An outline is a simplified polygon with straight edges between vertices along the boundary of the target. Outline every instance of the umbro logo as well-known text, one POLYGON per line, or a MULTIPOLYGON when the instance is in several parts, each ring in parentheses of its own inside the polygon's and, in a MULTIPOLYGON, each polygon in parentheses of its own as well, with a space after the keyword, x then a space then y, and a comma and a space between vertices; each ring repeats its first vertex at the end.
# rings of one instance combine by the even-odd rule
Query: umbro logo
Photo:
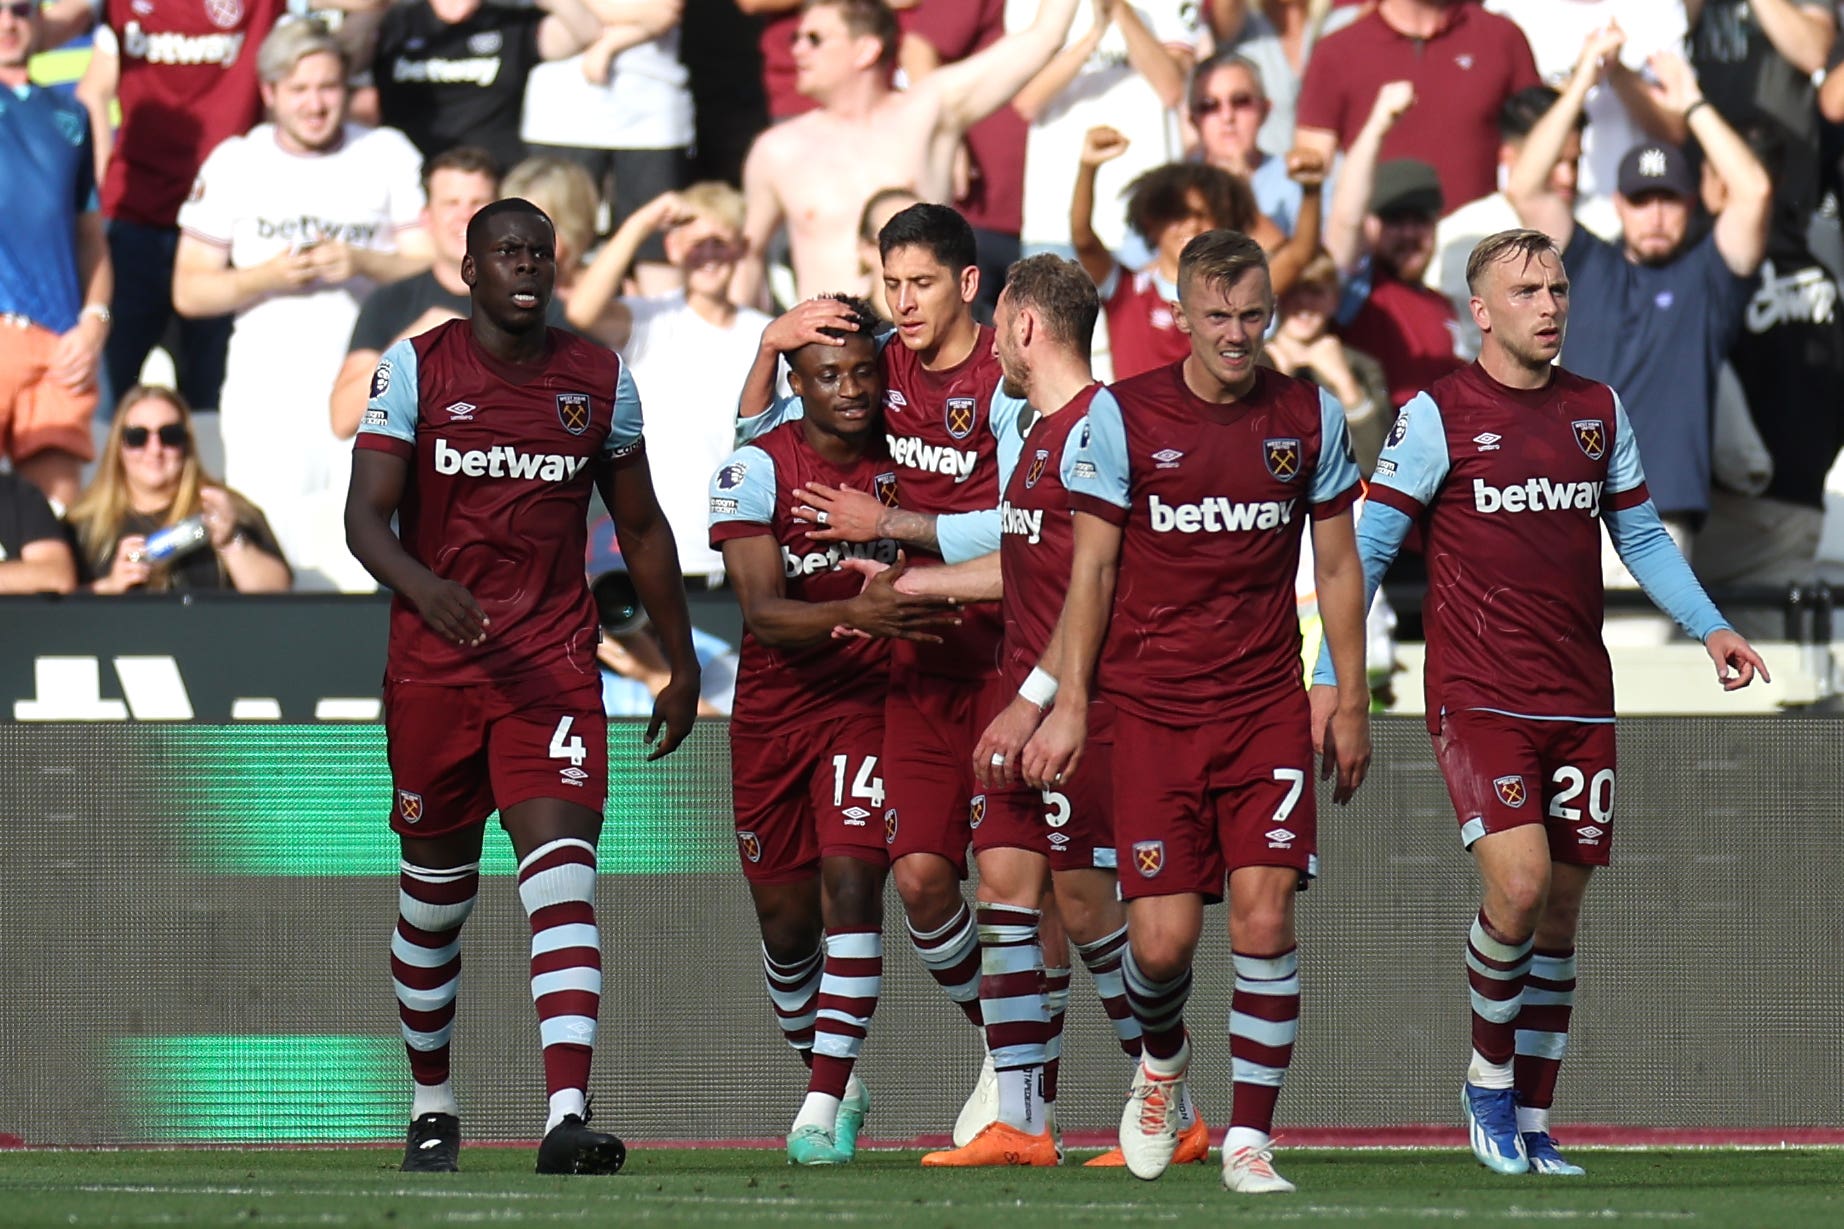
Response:
POLYGON ((1473 437, 1473 442, 1479 446, 1479 452, 1496 451, 1500 449, 1500 442, 1503 438, 1499 434, 1488 432, 1473 437))
POLYGON ((1473 66, 1475 62, 1475 58, 1469 54, 1462 54, 1455 57, 1455 64, 1463 71, 1470 70, 1473 66))
POLYGON ((1579 829, 1579 835, 1586 840, 1593 840, 1597 839, 1602 835, 1604 830, 1597 826, 1590 824, 1579 829))
POLYGON ((1278 827, 1263 834, 1270 843, 1270 848, 1286 848, 1296 839, 1295 834, 1284 827, 1278 827))
POLYGON ((1159 469, 1176 468, 1177 464, 1184 454, 1180 451, 1168 448, 1152 454, 1152 459, 1157 462, 1159 469))
POLYGON ((477 409, 475 405, 464 401, 460 401, 445 407, 445 411, 453 421, 471 421, 477 409))
POLYGON ((843 811, 842 814, 847 818, 852 820, 861 821, 869 817, 870 812, 860 807, 854 806, 843 811))

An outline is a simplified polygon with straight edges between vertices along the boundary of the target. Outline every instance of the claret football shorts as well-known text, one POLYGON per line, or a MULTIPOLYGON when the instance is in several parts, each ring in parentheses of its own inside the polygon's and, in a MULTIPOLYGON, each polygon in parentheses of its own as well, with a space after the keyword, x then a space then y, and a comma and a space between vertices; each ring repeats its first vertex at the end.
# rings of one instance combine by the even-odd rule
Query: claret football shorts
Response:
POLYGON ((390 827, 402 837, 435 837, 482 823, 491 813, 534 798, 555 798, 602 812, 607 794, 607 723, 596 691, 563 698, 556 707, 513 706, 487 688, 387 682, 384 692, 384 714, 394 794, 390 827))
POLYGON ((889 864, 885 836, 885 787, 880 770, 883 736, 881 711, 851 715, 770 734, 745 734, 733 723, 730 730, 734 820, 741 870, 749 882, 767 884, 792 882, 817 874, 822 857, 846 856, 881 867, 889 864))
POLYGON ((1535 720, 1479 710, 1462 710, 1443 714, 1440 732, 1433 737, 1434 749, 1467 847, 1485 835, 1531 824, 1544 824, 1553 861, 1586 866, 1606 866, 1610 860, 1615 782, 1615 724, 1535 720))

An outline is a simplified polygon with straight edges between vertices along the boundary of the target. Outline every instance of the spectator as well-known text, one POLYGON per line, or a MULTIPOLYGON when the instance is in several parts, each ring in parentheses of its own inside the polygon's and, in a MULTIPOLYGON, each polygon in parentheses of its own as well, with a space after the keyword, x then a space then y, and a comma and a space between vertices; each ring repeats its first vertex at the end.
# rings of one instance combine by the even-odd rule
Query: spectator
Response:
MULTIPOLYGON (((612 522, 605 516, 591 526, 588 569, 601 632, 596 657, 602 671, 603 712, 610 717, 651 718, 657 696, 672 676, 658 634, 642 605, 613 539, 612 522)), ((736 650, 724 640, 693 625, 691 631, 694 649, 702 669, 697 715, 704 717, 730 715, 738 664, 736 650)))
POLYGON ((68 593, 75 587, 77 574, 74 558, 62 524, 41 491, 14 472, 0 471, 0 594, 68 593))
MULTIPOLYGON (((1096 235, 1092 223, 1096 169, 1125 152, 1130 142, 1112 127, 1097 127, 1087 132, 1071 203, 1070 232, 1080 264, 1096 284, 1104 307, 1114 379, 1121 379, 1183 359, 1190 351, 1190 338, 1177 324, 1179 255, 1192 238, 1211 229, 1240 230, 1258 240, 1280 241, 1279 232, 1258 211, 1247 182, 1217 167, 1193 162, 1170 163, 1145 172, 1128 185, 1127 214, 1131 228, 1154 253, 1153 262, 1137 271, 1122 266, 1096 235)), ((1274 256, 1269 269, 1276 293, 1284 292, 1311 257, 1319 241, 1316 221, 1319 175, 1306 176, 1312 220, 1274 256)))
POLYGON ((1785 169, 1776 191, 1784 206, 1808 220, 1819 200, 1820 123, 1815 101, 1815 82, 1828 65, 1838 26, 1833 4, 1814 0, 1684 0, 1691 20, 1690 57, 1701 90, 1712 106, 1731 126, 1740 127, 1762 117, 1777 125, 1788 147, 1785 169))
POLYGON ((1503 101, 1517 90, 1540 83, 1528 44, 1514 23, 1458 0, 1381 0, 1347 28, 1325 36, 1307 66, 1297 109, 1297 143, 1330 159, 1334 149, 1349 149, 1367 121, 1367 109, 1384 83, 1406 80, 1428 105, 1413 109, 1390 132, 1379 159, 1414 159, 1435 167, 1443 200, 1461 204, 1493 192, 1498 137, 1497 120, 1503 101))
MULTIPOLYGON (((687 183, 688 152, 695 130, 690 81, 680 58, 680 22, 685 0, 602 0, 596 12, 609 23, 582 54, 534 67, 525 89, 521 136, 532 153, 562 156, 578 162, 592 177, 611 232, 644 204, 687 183)), ((662 251, 657 237, 649 236, 633 273, 644 294, 663 293, 677 286, 678 273, 662 251)))
POLYGON ((858 238, 861 277, 864 283, 864 296, 883 320, 893 321, 894 317, 885 294, 882 272, 882 256, 878 237, 883 227, 897 213, 921 201, 913 192, 905 188, 886 188, 875 193, 867 200, 859 219, 858 238))
POLYGON ((682 573, 696 584, 699 577, 714 585, 723 578, 722 556, 708 545, 708 479, 735 447, 735 399, 756 356, 767 315, 732 305, 729 295, 742 251, 743 198, 730 185, 708 182, 662 196, 632 215, 578 279, 569 304, 573 313, 612 321, 606 341, 619 350, 647 406, 647 439, 654 488, 674 534, 682 573), (646 238, 663 235, 663 248, 682 276, 683 289, 657 296, 613 298, 629 263, 646 238))
MULTIPOLYGON (((1465 268, 1473 248, 1486 237, 1520 226, 1517 214, 1502 189, 1466 204, 1441 219, 1436 230, 1434 254, 1425 281, 1449 299, 1460 326, 1460 352, 1469 359, 1478 354, 1481 335, 1470 311, 1471 289, 1466 285, 1465 268)), ((1586 202, 1577 191, 1583 120, 1568 134, 1551 175, 1550 189, 1573 208, 1578 223, 1603 238, 1618 237, 1620 224, 1610 197, 1598 197, 1586 202)), ((1507 176, 1531 130, 1560 95, 1549 86, 1533 86, 1513 94, 1501 108, 1499 162, 1501 179, 1507 176)))
POLYGON ((858 258, 851 228, 870 195, 889 184, 908 184, 925 200, 944 202, 952 197, 953 152, 965 130, 1009 101, 1051 57, 1069 29, 1077 0, 1041 0, 1034 23, 964 60, 941 68, 903 92, 891 89, 900 33, 895 16, 883 0, 805 0, 793 48, 801 91, 821 103, 821 110, 768 129, 753 144, 744 170, 749 250, 734 288, 738 302, 762 306, 768 244, 784 221, 797 291, 802 297, 850 286, 858 258))
POLYGON ((1346 342, 1383 363, 1392 411, 1464 363, 1458 353, 1458 324, 1452 304, 1423 283, 1433 252, 1436 222, 1443 210, 1442 186, 1432 165, 1413 159, 1397 159, 1377 165, 1378 152, 1395 120, 1415 106, 1417 93, 1408 81, 1395 81, 1381 86, 1368 119, 1352 142, 1339 175, 1326 232, 1326 246, 1341 273, 1351 280, 1338 316, 1340 334, 1346 342))
POLYGON ((1301 186, 1288 175, 1284 158, 1267 153, 1258 142, 1258 134, 1268 131, 1264 119, 1273 112, 1258 66, 1238 53, 1226 53, 1208 59, 1193 73, 1188 114, 1198 133, 1202 160, 1247 181, 1261 213, 1284 235, 1293 235, 1301 209, 1301 186))
MULTIPOLYGON (((1619 160, 1628 149, 1649 139, 1681 145, 1688 135, 1681 118, 1659 106, 1653 86, 1641 76, 1648 58, 1656 52, 1680 50, 1688 27, 1683 0, 1486 0, 1486 9, 1515 21, 1528 39, 1542 81, 1560 91, 1573 73, 1583 48, 1594 35, 1614 24, 1627 36, 1620 52, 1605 63, 1601 82, 1591 89, 1583 111, 1587 127, 1582 137, 1582 158, 1577 192, 1577 217, 1581 218, 1584 204, 1606 200, 1609 213, 1619 160)), ((1597 235, 1612 236, 1590 222, 1597 235)))
POLYGON ((1374 358, 1345 344, 1331 329, 1339 299, 1340 285, 1336 263, 1322 251, 1304 268, 1293 286, 1278 297, 1276 325, 1262 352, 1266 362, 1281 373, 1312 381, 1332 395, 1342 408, 1360 473, 1373 473, 1389 419, 1389 391, 1382 367, 1374 358))
MULTIPOLYGON (((793 49, 804 0, 734 0, 740 12, 760 18, 758 48, 761 61, 762 85, 770 121, 778 123, 815 109, 818 103, 801 93, 797 85, 798 74, 793 49)), ((913 7, 893 3, 892 8, 913 7)))
POLYGON ((81 578, 95 593, 118 594, 138 587, 155 592, 174 590, 232 590, 245 593, 286 591, 291 585, 291 572, 260 508, 204 471, 197 455, 191 412, 180 395, 171 389, 137 385, 126 392, 118 405, 95 477, 68 515, 77 539, 81 578), (171 528, 180 531, 178 547, 160 559, 147 559, 148 539, 171 528))
POLYGON ((87 115, 75 101, 29 82, 28 63, 44 26, 37 6, 0 5, 0 121, 0 148, 7 171, 0 183, 0 207, 8 222, 0 241, 0 456, 10 457, 19 474, 65 508, 78 496, 82 463, 93 457, 89 426, 96 407, 98 366, 110 323, 111 270, 96 195, 87 115))
MULTIPOLYGON (((1103 201, 1123 200, 1126 186, 1147 170, 1182 159, 1184 150, 1172 112, 1185 102, 1186 78, 1196 58, 1202 31, 1196 5, 1188 0, 1107 0, 1083 8, 1091 23, 1019 91, 1013 105, 1030 123, 1026 149, 1021 238, 1024 252, 1052 251, 1073 257, 1067 230, 1067 212, 1087 132, 1100 124, 1124 134, 1131 153, 1110 163, 1097 177, 1096 192, 1103 201)), ((1125 216, 1112 208, 1094 221, 1103 244, 1133 266, 1146 263, 1151 253, 1129 244, 1125 216)), ((1036 0, 1008 0, 1008 26, 1032 12, 1036 0)))
POLYGON ((474 0, 410 0, 391 7, 380 25, 372 66, 382 122, 405 133, 426 158, 460 144, 484 146, 501 167, 509 167, 526 157, 520 130, 521 107, 530 73, 539 62, 564 59, 591 45, 604 27, 581 0, 536 0, 536 8, 516 8, 474 0))
POLYGON ((1296 122, 1296 105, 1305 68, 1320 37, 1349 25, 1360 13, 1352 7, 1333 11, 1333 0, 1211 0, 1210 9, 1216 46, 1249 61, 1271 105, 1260 125, 1260 147, 1273 153, 1289 149, 1293 145, 1296 122))
MULTIPOLYGON (((975 230, 980 282, 976 310, 989 320, 1005 281, 1006 269, 1019 257, 1027 125, 1015 107, 1002 106, 968 129, 964 143, 967 170, 964 183, 958 183, 953 203, 975 230)), ((911 83, 921 80, 944 64, 958 62, 992 45, 1004 35, 1006 0, 927 0, 910 11, 901 54, 902 67, 911 83)))
MULTIPOLYGON (((467 224, 477 210, 498 197, 499 172, 488 153, 478 147, 456 146, 427 161, 421 178, 426 202, 420 220, 434 255, 430 270, 378 288, 361 304, 330 399, 330 421, 335 435, 343 441, 356 434, 367 400, 370 382, 384 351, 396 341, 419 334, 447 320, 467 317, 472 305, 460 272, 467 224)), ((562 322, 562 307, 553 303, 554 323, 562 322)))
POLYGON ((1616 202, 1624 234, 1619 247, 1577 226, 1566 200, 1552 189, 1552 170, 1598 75, 1601 60, 1616 53, 1621 34, 1615 27, 1592 42, 1557 102, 1532 131, 1511 173, 1507 193, 1524 224, 1545 231, 1560 247, 1572 283, 1570 328, 1561 359, 1570 372, 1610 384, 1623 400, 1641 453, 1650 492, 1662 516, 1682 545, 1709 508, 1712 402, 1716 375, 1741 323, 1751 279, 1765 255, 1772 188, 1764 169, 1739 136, 1703 98, 1689 66, 1676 55, 1660 54, 1650 62, 1662 86, 1661 102, 1684 117, 1722 188, 1723 206, 1708 234, 1697 240, 1690 231, 1698 184, 1682 149, 1651 142, 1628 151, 1619 168, 1616 202))
POLYGON ((431 248, 419 222, 423 206, 417 151, 401 133, 389 128, 365 129, 345 121, 347 65, 339 43, 316 21, 297 21, 276 28, 254 56, 272 120, 220 144, 206 160, 194 192, 181 211, 173 290, 174 306, 189 318, 235 312, 236 322, 227 361, 220 416, 228 482, 241 489, 261 491, 286 555, 297 568, 318 572, 316 583, 370 590, 372 582, 345 550, 342 511, 350 459, 329 428, 326 405, 362 300, 375 286, 428 268, 431 248))
MULTIPOLYGON (((1764 446, 1771 470, 1765 481, 1736 480, 1725 472, 1719 425, 1710 515, 1697 541, 1697 570, 1707 585, 1782 585, 1813 580, 1824 517, 1826 476, 1844 445, 1844 331, 1839 282, 1810 251, 1799 206, 1776 207, 1765 259, 1728 360, 1745 403, 1739 408, 1764 446)), ((1771 121, 1759 116, 1743 133, 1777 185, 1785 152, 1783 137, 1771 121)), ((1742 634, 1776 638, 1783 628, 1783 613, 1737 605, 1733 619, 1742 634)), ((1705 203, 1718 214, 1725 206, 1722 181, 1706 174, 1703 183, 1705 203)))

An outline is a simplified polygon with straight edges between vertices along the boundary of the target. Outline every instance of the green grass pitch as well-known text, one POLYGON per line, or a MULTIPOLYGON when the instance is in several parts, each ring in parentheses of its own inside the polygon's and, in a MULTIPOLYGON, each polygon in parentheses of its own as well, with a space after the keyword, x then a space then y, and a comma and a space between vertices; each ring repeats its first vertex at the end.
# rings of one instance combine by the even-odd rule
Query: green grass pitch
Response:
POLYGON ((1076 1154, 1063 1170, 922 1171, 915 1152, 865 1153, 854 1166, 835 1170, 795 1170, 776 1151, 634 1150, 624 1173, 613 1178, 543 1177, 531 1173, 532 1150, 477 1147, 463 1152, 463 1174, 413 1177, 396 1172, 399 1150, 370 1149, 0 1152, 0 1226, 231 1226, 850 1225, 982 1229, 1135 1225, 1520 1226, 1623 1225, 1724 1229, 1836 1229, 1844 1224, 1844 1153, 1816 1150, 1570 1150, 1590 1171, 1579 1179, 1505 1178, 1484 1172, 1464 1151, 1282 1151, 1277 1164, 1302 1190, 1295 1196, 1235 1197, 1219 1189, 1215 1164, 1176 1168, 1156 1183, 1139 1182, 1120 1170, 1083 1170, 1076 1154))

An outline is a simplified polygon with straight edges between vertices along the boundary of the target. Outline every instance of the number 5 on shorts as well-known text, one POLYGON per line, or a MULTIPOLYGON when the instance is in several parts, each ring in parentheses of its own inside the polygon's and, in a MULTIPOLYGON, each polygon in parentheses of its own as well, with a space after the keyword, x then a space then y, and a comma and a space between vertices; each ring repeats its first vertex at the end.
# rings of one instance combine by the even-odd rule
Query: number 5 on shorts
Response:
POLYGON ((562 716, 549 743, 548 754, 551 758, 568 759, 572 767, 580 767, 587 756, 585 745, 581 737, 569 735, 574 721, 573 716, 562 716))

